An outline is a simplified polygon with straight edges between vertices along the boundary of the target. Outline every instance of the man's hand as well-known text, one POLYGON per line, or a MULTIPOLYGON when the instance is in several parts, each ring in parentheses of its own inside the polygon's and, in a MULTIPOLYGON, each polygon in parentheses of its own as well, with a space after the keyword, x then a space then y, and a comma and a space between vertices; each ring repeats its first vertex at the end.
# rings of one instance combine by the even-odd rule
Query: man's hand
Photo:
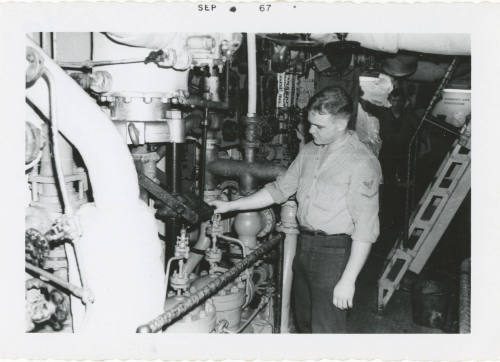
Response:
POLYGON ((230 202, 218 200, 212 200, 214 201, 209 201, 208 204, 212 206, 215 206, 216 208, 214 212, 216 213, 223 214, 235 210, 233 206, 232 208, 232 203, 230 202))
POLYGON ((353 304, 353 298, 355 290, 355 283, 347 280, 342 277, 337 283, 333 291, 333 303, 337 308, 342 309, 352 308, 353 304))

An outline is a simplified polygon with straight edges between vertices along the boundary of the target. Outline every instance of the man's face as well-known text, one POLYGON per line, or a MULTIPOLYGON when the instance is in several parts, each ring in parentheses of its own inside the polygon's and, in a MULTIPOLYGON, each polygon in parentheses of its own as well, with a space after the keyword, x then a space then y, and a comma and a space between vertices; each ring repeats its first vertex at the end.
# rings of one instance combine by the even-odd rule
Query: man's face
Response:
POLYGON ((318 145, 329 144, 336 140, 341 135, 346 131, 348 121, 347 117, 339 115, 334 116, 330 114, 320 114, 314 111, 310 111, 308 114, 308 119, 310 123, 310 127, 309 131, 313 138, 314 143, 318 145))

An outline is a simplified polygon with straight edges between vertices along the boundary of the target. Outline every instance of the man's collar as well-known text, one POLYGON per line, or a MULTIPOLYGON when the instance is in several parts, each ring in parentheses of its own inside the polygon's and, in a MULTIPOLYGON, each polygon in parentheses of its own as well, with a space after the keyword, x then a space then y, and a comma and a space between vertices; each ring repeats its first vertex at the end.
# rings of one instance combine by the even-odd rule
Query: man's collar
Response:
POLYGON ((329 151, 333 151, 338 149, 344 146, 352 136, 353 135, 353 131, 349 130, 347 130, 345 135, 342 138, 335 141, 327 145, 326 146, 327 150, 329 151))

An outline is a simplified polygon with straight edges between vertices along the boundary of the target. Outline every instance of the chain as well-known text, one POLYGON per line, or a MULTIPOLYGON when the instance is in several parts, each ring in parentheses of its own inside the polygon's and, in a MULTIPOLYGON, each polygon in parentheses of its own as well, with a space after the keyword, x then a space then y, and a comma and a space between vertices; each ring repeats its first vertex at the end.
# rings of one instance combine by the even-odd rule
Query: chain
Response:
POLYGON ((37 230, 33 228, 30 228, 25 231, 25 259, 26 261, 42 268, 44 267, 47 258, 48 258, 50 250, 50 245, 47 239, 37 230))

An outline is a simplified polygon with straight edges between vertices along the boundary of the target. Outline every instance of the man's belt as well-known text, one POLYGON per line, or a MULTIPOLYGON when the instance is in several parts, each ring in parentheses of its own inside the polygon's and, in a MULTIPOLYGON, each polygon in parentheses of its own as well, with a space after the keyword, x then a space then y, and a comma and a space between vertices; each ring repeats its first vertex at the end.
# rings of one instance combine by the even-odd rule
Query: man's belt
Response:
POLYGON ((349 237, 349 235, 344 233, 333 234, 329 234, 324 231, 320 230, 311 230, 311 229, 300 226, 299 229, 301 234, 313 236, 344 236, 349 237))

